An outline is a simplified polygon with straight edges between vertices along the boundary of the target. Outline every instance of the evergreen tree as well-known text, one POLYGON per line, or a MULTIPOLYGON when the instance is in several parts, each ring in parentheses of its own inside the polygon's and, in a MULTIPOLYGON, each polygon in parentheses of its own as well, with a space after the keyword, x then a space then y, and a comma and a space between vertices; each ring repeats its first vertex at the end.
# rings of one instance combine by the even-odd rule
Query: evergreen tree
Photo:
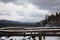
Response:
POLYGON ((46 15, 45 20, 48 21, 48 15, 46 15))
POLYGON ((58 12, 56 12, 56 18, 58 16, 58 12))

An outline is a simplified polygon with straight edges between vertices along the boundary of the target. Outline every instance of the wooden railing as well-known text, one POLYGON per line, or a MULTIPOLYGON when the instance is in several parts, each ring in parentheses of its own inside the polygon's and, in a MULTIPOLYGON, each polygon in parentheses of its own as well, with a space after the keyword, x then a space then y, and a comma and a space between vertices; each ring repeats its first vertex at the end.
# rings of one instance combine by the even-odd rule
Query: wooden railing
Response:
POLYGON ((42 35, 45 40, 45 36, 60 36, 60 27, 7 27, 5 28, 0 28, 0 36, 31 36, 33 39, 37 36, 39 36, 39 40, 42 40, 42 35))

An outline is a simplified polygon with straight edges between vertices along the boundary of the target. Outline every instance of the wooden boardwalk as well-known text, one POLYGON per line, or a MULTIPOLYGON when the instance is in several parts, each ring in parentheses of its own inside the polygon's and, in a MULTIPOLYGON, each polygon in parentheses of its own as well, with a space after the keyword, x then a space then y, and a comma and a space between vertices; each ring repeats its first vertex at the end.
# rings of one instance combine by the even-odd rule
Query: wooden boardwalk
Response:
POLYGON ((0 36, 9 36, 7 37, 12 36, 31 36, 33 39, 37 36, 39 36, 39 40, 42 40, 42 35, 45 40, 45 36, 60 36, 60 27, 6 27, 4 28, 0 28, 0 36))

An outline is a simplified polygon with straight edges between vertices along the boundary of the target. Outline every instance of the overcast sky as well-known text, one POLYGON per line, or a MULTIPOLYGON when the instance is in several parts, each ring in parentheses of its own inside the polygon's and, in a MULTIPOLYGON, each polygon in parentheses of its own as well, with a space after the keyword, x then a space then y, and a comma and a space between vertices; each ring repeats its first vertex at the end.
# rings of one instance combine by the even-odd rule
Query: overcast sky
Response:
POLYGON ((38 22, 44 19, 46 14, 49 15, 52 13, 50 12, 56 12, 59 8, 60 10, 60 0, 0 0, 0 19, 4 19, 17 21, 24 22, 38 22))

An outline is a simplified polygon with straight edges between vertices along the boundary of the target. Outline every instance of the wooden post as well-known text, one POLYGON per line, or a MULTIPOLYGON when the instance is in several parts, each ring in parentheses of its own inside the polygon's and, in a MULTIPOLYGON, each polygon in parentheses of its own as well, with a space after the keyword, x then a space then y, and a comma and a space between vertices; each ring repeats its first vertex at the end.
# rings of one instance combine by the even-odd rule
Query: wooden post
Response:
POLYGON ((43 39, 45 39, 45 32, 43 32, 43 39))
POLYGON ((42 33, 40 31, 38 35, 39 35, 39 40, 42 40, 42 33))

